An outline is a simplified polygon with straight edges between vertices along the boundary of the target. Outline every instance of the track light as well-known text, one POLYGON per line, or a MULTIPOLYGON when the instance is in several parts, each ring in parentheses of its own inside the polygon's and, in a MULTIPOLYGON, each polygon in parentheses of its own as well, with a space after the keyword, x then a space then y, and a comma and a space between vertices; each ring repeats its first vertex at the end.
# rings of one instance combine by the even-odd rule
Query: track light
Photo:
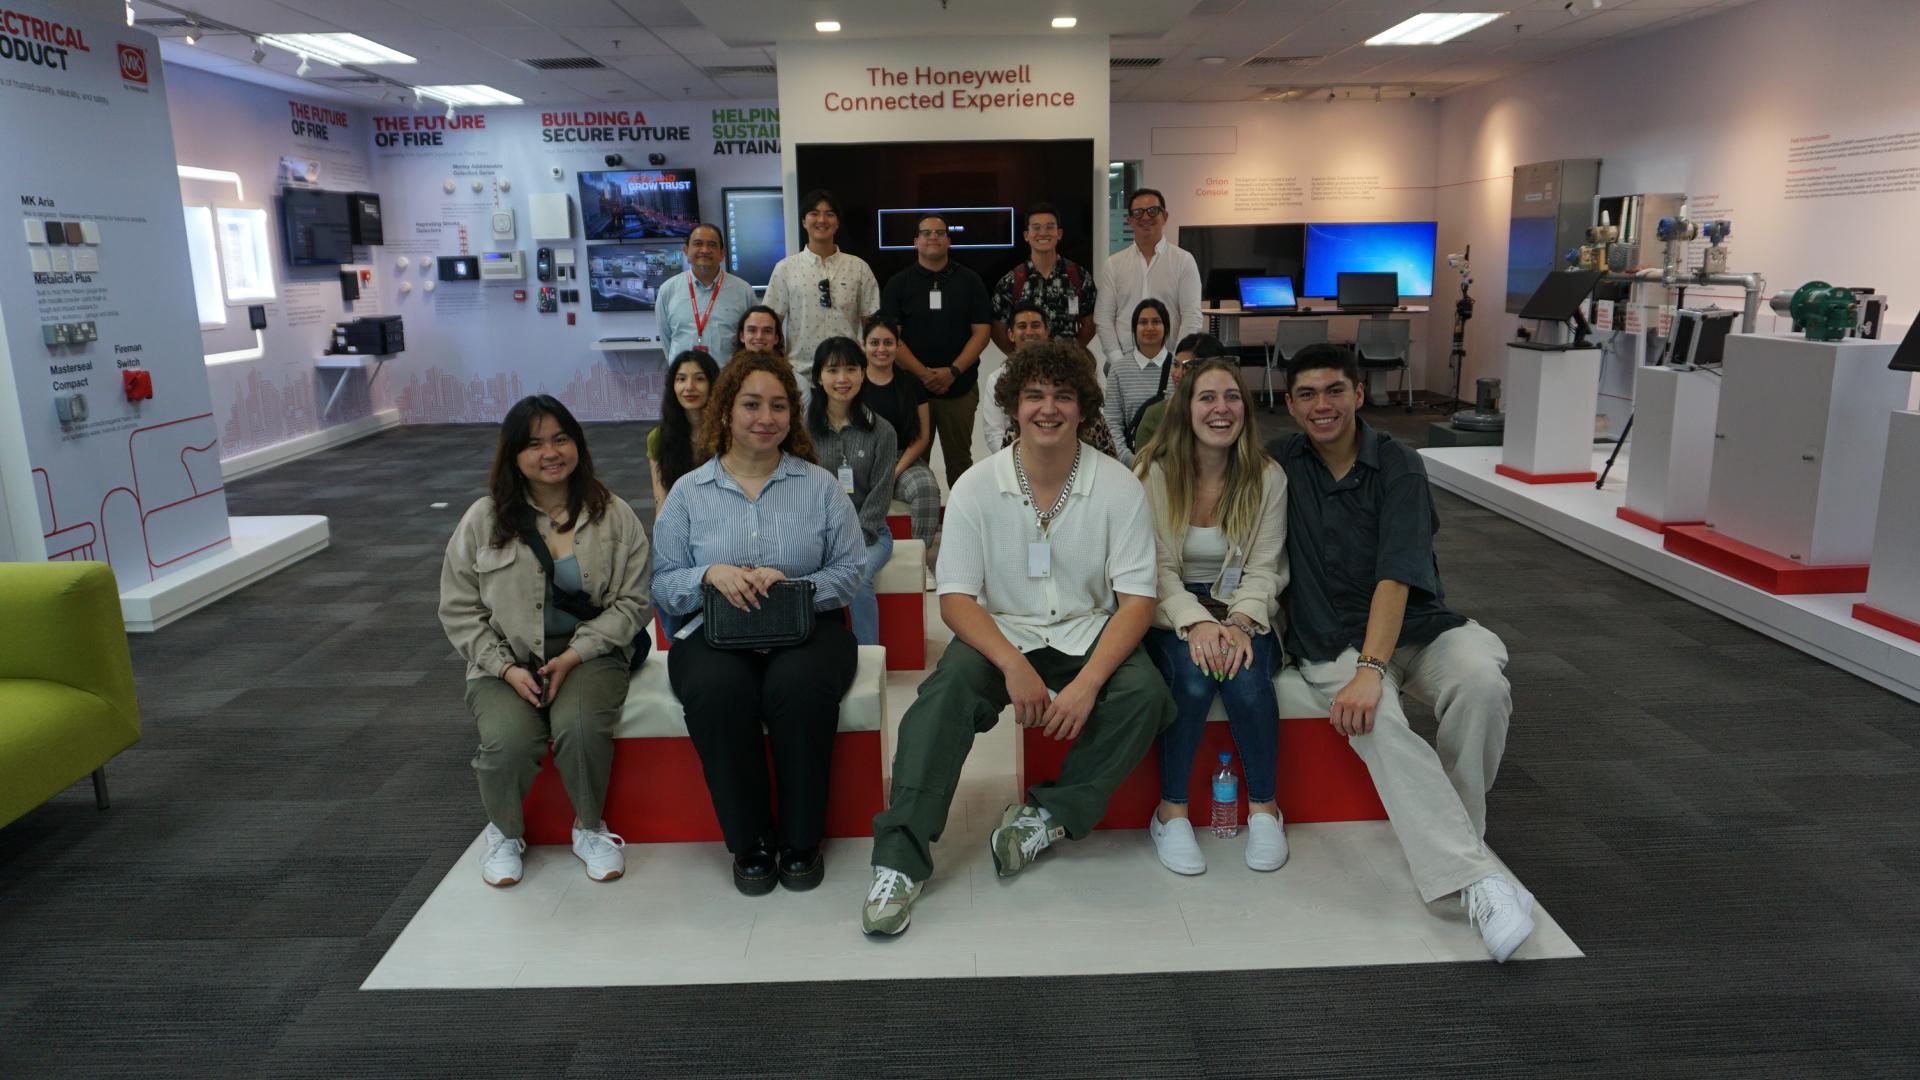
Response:
POLYGON ((126 25, 130 27, 135 25, 136 21, 136 13, 131 3, 125 3, 125 15, 126 25))
POLYGON ((449 104, 445 114, 445 119, 450 123, 454 121, 456 117, 456 110, 454 105, 449 104))
POLYGON ((1382 100, 1382 88, 1376 85, 1373 99, 1374 103, 1380 103, 1382 100))
POLYGON ((251 62, 258 65, 263 63, 267 55, 264 48, 257 38, 254 45, 251 55, 251 62))
POLYGON ((310 59, 302 54, 300 63, 296 71, 296 76, 301 77, 305 77, 308 73, 310 69, 310 59))
POLYGON ((191 46, 197 44, 202 35, 202 30, 198 24, 191 24, 185 34, 183 39, 185 43, 191 46))

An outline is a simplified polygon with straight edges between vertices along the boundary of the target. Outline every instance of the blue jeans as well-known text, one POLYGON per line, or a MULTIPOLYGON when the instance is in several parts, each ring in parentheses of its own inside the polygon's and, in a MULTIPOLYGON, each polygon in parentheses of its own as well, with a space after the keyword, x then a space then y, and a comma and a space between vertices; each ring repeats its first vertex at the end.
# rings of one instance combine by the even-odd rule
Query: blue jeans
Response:
MULTIPOLYGON (((1188 644, 1172 631, 1153 628, 1147 634, 1148 652, 1168 684, 1177 709, 1175 722, 1160 735, 1162 800, 1180 806, 1189 802, 1192 765, 1202 739, 1206 718, 1216 691, 1222 699, 1238 754, 1249 803, 1272 802, 1277 794, 1278 704, 1273 680, 1280 651, 1272 632, 1252 639, 1252 663, 1230 679, 1217 681, 1192 661, 1188 644)), ((1188 591, 1205 597, 1209 585, 1188 583, 1188 591)))
POLYGON ((860 587, 849 607, 851 622, 858 645, 879 645, 879 620, 875 582, 878 573, 891 557, 894 541, 884 525, 879 531, 874 541, 866 546, 866 567, 860 587))

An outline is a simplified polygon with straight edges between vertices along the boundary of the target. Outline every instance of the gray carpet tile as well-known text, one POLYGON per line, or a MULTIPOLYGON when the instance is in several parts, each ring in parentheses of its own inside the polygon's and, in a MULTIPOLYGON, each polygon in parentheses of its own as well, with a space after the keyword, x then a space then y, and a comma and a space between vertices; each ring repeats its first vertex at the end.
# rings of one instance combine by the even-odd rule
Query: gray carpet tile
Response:
MULTIPOLYGON (((1522 873, 1589 958, 1564 962, 1042 979, 477 992, 361 992, 357 988, 480 827, 459 666, 433 615, 440 553, 458 515, 482 491, 494 434, 488 427, 405 427, 234 483, 227 491, 235 514, 322 513, 333 519, 330 549, 132 645, 145 737, 110 767, 115 807, 97 813, 84 783, 0 830, 0 1076, 957 1076, 1888 1076, 1920 1072, 1920 839, 1920 708, 1444 493, 1438 552, 1451 600, 1507 640, 1517 708, 1505 765, 1490 802, 1489 842, 1522 873)), ((649 518, 643 424, 594 425, 589 438, 603 476, 649 518)), ((1434 416, 1379 408, 1368 419, 1417 446, 1434 416)), ((1288 422, 1262 412, 1269 435, 1288 422)))

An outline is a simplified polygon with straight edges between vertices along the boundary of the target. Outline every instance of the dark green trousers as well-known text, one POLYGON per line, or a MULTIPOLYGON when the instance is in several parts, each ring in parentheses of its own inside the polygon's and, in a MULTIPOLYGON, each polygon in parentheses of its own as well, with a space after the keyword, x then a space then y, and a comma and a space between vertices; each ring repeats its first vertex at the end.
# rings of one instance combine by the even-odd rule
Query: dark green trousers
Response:
MULTIPOLYGON (((892 868, 922 882, 932 875, 931 846, 943 833, 957 782, 976 735, 992 729, 1009 701, 1002 673, 978 651, 956 638, 949 644, 935 671, 922 683, 898 730, 889 807, 876 816, 872 864, 892 868)), ((1047 809, 1074 839, 1086 836, 1104 815, 1109 798, 1175 716, 1175 706, 1164 680, 1143 650, 1137 646, 1101 689, 1085 726, 1066 758, 1059 778, 1030 787, 1027 801, 1047 809)), ((1087 658, 1043 648, 1025 655, 1050 690, 1058 693, 1079 673, 1087 658)))

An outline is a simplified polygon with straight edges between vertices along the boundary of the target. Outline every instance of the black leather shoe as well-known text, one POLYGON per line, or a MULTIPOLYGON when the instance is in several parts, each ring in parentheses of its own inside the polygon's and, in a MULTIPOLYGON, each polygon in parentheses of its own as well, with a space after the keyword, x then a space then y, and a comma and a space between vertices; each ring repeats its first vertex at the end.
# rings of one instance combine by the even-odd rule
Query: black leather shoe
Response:
POLYGON ((771 892, 780 878, 780 864, 771 847, 759 846, 736 855, 734 860, 733 875, 735 886, 741 893, 751 896, 760 896, 771 892))
POLYGON ((824 875, 824 855, 818 847, 807 849, 782 851, 779 860, 779 882, 790 891, 806 891, 814 888, 822 882, 824 875))

